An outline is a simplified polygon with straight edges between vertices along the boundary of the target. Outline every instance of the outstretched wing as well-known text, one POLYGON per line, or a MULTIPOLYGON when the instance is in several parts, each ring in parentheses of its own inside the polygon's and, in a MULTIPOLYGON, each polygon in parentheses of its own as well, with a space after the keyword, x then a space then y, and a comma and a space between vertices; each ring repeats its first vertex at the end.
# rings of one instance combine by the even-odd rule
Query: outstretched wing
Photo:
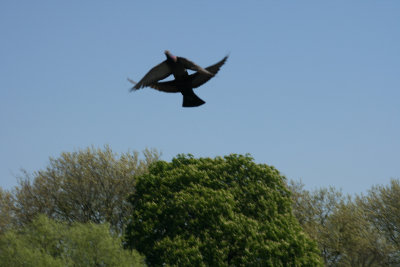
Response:
POLYGON ((167 65, 167 61, 164 61, 151 69, 135 86, 131 88, 131 91, 140 89, 141 88, 148 86, 165 78, 172 74, 172 70, 168 64, 167 65))
POLYGON ((192 74, 189 76, 191 80, 191 84, 193 88, 196 88, 202 85, 208 81, 220 70, 221 66, 225 63, 228 58, 228 56, 225 56, 222 60, 217 63, 206 68, 207 71, 213 74, 213 76, 207 75, 199 72, 192 74))
MULTIPOLYGON (((147 85, 147 86, 157 90, 160 91, 170 93, 175 93, 180 92, 176 83, 174 79, 173 81, 162 82, 158 82, 147 85)), ((138 84, 138 83, 128 78, 128 81, 136 85, 138 84)))
POLYGON ((211 77, 213 76, 213 74, 207 70, 198 65, 191 61, 185 58, 181 57, 176 57, 178 58, 178 62, 183 63, 181 64, 185 67, 183 68, 189 69, 194 71, 199 72, 205 75, 207 75, 211 77))

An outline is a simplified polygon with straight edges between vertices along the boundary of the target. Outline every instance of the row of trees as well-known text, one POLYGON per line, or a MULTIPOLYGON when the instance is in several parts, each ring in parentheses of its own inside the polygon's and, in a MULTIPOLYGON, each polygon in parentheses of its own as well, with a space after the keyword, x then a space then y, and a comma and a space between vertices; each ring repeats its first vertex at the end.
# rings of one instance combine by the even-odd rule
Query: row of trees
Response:
POLYGON ((170 162, 159 161, 160 154, 154 150, 119 154, 113 153, 109 146, 102 149, 91 148, 71 153, 62 153, 59 158, 51 159, 46 169, 30 174, 24 172, 17 187, 11 191, 0 190, 0 266, 141 266, 145 262, 149 265, 250 266, 397 266, 400 262, 400 180, 392 180, 391 185, 374 187, 365 195, 350 197, 333 188, 308 191, 301 182, 288 181, 273 167, 263 164, 256 164, 250 156, 235 155, 213 158, 195 158, 190 155, 179 155, 170 162))
POLYGON ((154 150, 144 150, 141 156, 137 151, 120 154, 113 153, 109 146, 102 149, 88 148, 74 153, 62 153, 59 158, 51 158, 47 168, 31 174, 24 172, 19 179, 19 184, 12 192, 0 190, 0 266, 139 266, 144 265, 144 258, 134 250, 127 250, 123 248, 123 232, 129 216, 132 212, 132 207, 128 202, 128 196, 134 192, 136 177, 146 172, 149 165, 159 159, 160 154, 154 150))
POLYGON ((18 178, 19 184, 12 193, 1 191, 3 211, 0 220, 0 233, 10 225, 23 225, 31 221, 39 214, 45 214, 50 218, 61 221, 86 223, 87 222, 102 223, 109 222, 113 231, 122 234, 127 219, 132 212, 131 206, 127 201, 130 194, 134 192, 136 177, 146 172, 149 165, 159 159, 160 155, 156 150, 144 150, 142 156, 137 151, 119 154, 114 153, 108 146, 103 149, 90 148, 72 153, 62 153, 59 158, 51 158, 47 168, 31 174, 24 171, 22 176, 18 178))
POLYGON ((292 193, 293 205, 293 212, 304 230, 312 239, 317 241, 325 266, 400 266, 400 180, 392 179, 390 185, 372 187, 367 194, 354 196, 344 195, 338 190, 332 187, 309 191, 304 189, 304 183, 291 181, 288 186, 292 193))

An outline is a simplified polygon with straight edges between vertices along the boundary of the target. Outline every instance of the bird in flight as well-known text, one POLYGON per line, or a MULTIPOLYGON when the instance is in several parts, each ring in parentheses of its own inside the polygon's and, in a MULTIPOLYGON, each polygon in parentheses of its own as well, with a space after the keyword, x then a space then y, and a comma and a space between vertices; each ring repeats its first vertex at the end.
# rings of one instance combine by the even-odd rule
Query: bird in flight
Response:
POLYGON ((171 93, 176 93, 180 92, 183 96, 183 107, 195 107, 206 103, 196 95, 192 90, 202 85, 208 81, 218 72, 220 68, 227 60, 228 56, 226 56, 219 62, 204 69, 186 58, 174 56, 167 49, 165 52, 167 59, 153 68, 138 82, 128 79, 131 83, 135 84, 130 91, 134 91, 144 87, 149 87, 161 91, 171 93), (159 82, 172 74, 174 76, 174 80, 163 82, 159 82), (195 73, 188 75, 187 69, 195 71, 195 73))

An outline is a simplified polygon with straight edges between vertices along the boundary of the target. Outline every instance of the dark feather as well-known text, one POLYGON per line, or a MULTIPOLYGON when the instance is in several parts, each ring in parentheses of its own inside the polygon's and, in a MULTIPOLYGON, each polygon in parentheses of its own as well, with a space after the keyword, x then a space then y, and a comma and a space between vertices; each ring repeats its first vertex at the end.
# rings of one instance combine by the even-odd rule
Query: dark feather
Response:
MULTIPOLYGON (((195 88, 196 88, 202 85, 211 79, 213 76, 206 75, 202 73, 198 72, 190 75, 189 75, 191 82, 192 87, 195 88)), ((228 58, 228 56, 225 56, 222 60, 217 63, 206 68, 206 70, 214 75, 217 74, 221 67, 226 61, 228 58)))
MULTIPOLYGON (((157 90, 160 91, 170 93, 176 93, 180 92, 179 88, 178 88, 176 83, 174 79, 173 81, 162 82, 158 82, 147 85, 147 86, 157 90)), ((136 85, 138 84, 138 83, 128 78, 128 81, 136 85)), ((131 91, 133 90, 132 88, 131 91)))
POLYGON ((191 61, 187 59, 182 57, 178 57, 178 62, 182 64, 184 68, 192 70, 197 72, 202 73, 211 77, 214 75, 208 71, 200 66, 191 61))
POLYGON ((165 78, 172 74, 172 70, 167 61, 164 61, 151 69, 131 90, 136 90, 147 86, 165 78))

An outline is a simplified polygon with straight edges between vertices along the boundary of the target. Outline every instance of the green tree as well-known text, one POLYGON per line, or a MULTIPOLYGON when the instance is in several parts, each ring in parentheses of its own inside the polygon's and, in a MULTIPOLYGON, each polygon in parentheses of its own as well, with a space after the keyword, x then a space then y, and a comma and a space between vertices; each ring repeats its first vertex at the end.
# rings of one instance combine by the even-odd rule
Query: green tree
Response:
POLYGON ((8 229, 12 227, 13 223, 12 204, 12 196, 9 192, 5 191, 0 187, 0 235, 8 229))
POLYGON ((383 240, 390 244, 394 251, 390 255, 390 262, 393 264, 400 264, 400 179, 392 179, 389 186, 376 186, 371 189, 366 196, 362 196, 357 199, 360 206, 362 206, 369 221, 375 230, 379 232, 383 240))
POLYGON ((291 181, 289 187, 292 192, 294 214, 298 219, 305 232, 317 242, 326 266, 346 266, 350 267, 355 266, 389 266, 393 263, 390 259, 396 251, 372 225, 363 206, 348 196, 343 196, 341 192, 332 187, 328 188, 322 188, 311 192, 304 189, 304 185, 300 182, 295 182, 291 181))
POLYGON ((330 230, 333 230, 330 219, 333 214, 338 211, 340 203, 345 200, 341 192, 332 187, 319 189, 312 192, 304 189, 304 183, 291 181, 290 180, 289 187, 292 193, 293 207, 293 213, 296 217, 304 230, 310 237, 318 242, 318 246, 321 252, 325 265, 330 266, 337 264, 341 257, 341 253, 339 249, 338 244, 335 239, 335 234, 330 230))
POLYGON ((131 208, 127 200, 128 196, 134 191, 135 181, 135 176, 144 172, 150 163, 159 159, 159 153, 153 150, 144 150, 144 160, 140 159, 138 152, 118 154, 112 152, 111 148, 107 146, 103 149, 89 148, 71 153, 62 153, 58 159, 50 158, 50 164, 45 170, 41 170, 30 175, 25 172, 14 192, 13 210, 17 221, 21 224, 29 223, 38 214, 45 214, 51 218, 69 222, 93 222, 98 223, 109 222, 115 231, 122 233, 126 218, 131 212, 131 208))
POLYGON ((338 257, 336 263, 332 265, 351 267, 357 266, 368 267, 390 266, 390 256, 394 251, 392 248, 371 225, 366 216, 365 212, 362 208, 349 198, 347 200, 340 203, 336 212, 329 217, 328 231, 331 236, 331 249, 337 252, 338 257))
POLYGON ((135 249, 144 254, 149 265, 160 265, 164 264, 182 266, 188 265, 207 266, 317 266, 321 264, 315 244, 305 236, 291 211, 290 193, 286 188, 285 179, 275 168, 262 164, 255 164, 250 156, 232 155, 213 159, 207 158, 196 159, 189 155, 179 155, 170 163, 159 161, 151 165, 148 172, 137 179, 136 191, 130 198, 133 208, 132 217, 126 231, 127 246, 135 249))
POLYGON ((40 215, 30 223, 18 230, 8 230, 0 237, 0 266, 67 266, 144 266, 144 259, 135 251, 123 250, 120 238, 110 234, 109 228, 109 224, 97 224, 89 223, 85 224, 75 223, 69 225, 52 220, 43 215, 40 215))

